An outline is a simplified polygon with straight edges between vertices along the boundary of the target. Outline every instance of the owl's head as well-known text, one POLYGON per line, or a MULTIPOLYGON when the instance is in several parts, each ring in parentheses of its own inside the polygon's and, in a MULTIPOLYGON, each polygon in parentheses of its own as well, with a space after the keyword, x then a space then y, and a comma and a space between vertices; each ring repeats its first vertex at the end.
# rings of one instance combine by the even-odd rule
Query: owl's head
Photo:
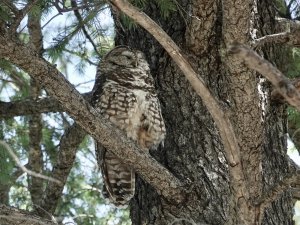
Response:
POLYGON ((112 64, 124 67, 134 68, 140 66, 147 64, 144 54, 140 51, 132 49, 126 46, 118 46, 113 49, 104 57, 104 61, 105 61, 112 64))

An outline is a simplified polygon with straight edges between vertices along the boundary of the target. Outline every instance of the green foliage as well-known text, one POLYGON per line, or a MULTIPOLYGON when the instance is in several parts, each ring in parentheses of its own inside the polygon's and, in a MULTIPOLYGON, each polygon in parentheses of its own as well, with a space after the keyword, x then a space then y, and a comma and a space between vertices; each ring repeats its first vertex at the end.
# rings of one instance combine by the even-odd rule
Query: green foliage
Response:
POLYGON ((3 3, 4 2, 0 2, 0 26, 1 24, 1 23, 5 23, 10 24, 12 20, 12 17, 13 15, 8 6, 3 3))
POLYGON ((287 9, 287 6, 285 0, 275 0, 274 3, 275 7, 276 5, 277 10, 283 14, 285 14, 287 9))
POLYGON ((287 75, 291 78, 299 78, 300 76, 300 50, 297 48, 291 48, 292 56, 290 60, 289 66, 288 73, 287 75))
POLYGON ((68 69, 68 64, 72 62, 70 62, 70 58, 76 57, 77 64, 75 68, 79 74, 84 74, 86 66, 92 63, 97 61, 99 56, 101 57, 101 51, 102 45, 106 44, 103 37, 104 33, 103 29, 99 29, 98 13, 99 12, 95 10, 90 10, 92 11, 81 13, 81 20, 79 20, 73 16, 74 15, 69 14, 68 24, 63 27, 56 27, 57 31, 50 30, 46 30, 46 33, 50 32, 50 34, 54 32, 58 34, 53 39, 53 43, 49 47, 45 49, 45 54, 53 63, 57 63, 62 65, 62 72, 66 73, 68 69), (90 44, 85 38, 86 32, 90 37, 90 39, 94 41, 95 46, 91 49, 90 44), (76 48, 76 51, 72 50, 76 48))
POLYGON ((169 17, 170 13, 174 12, 175 10, 176 12, 176 6, 173 0, 155 0, 155 1, 157 4, 160 10, 160 12, 163 18, 166 19, 169 17))
POLYGON ((136 22, 132 19, 123 13, 121 13, 120 16, 120 20, 121 20, 123 25, 130 30, 133 30, 137 28, 138 26, 136 22))
POLYGON ((0 148, 0 169, 1 173, 0 174, 0 178, 2 185, 9 185, 11 182, 11 175, 13 171, 14 165, 11 159, 8 154, 6 149, 1 145, 0 148))
MULTIPOLYGON (((11 94, 11 100, 16 100, 28 95, 29 91, 29 77, 27 74, 20 70, 16 67, 6 60, 2 59, 0 59, 0 80, 3 82, 0 82, 0 92, 8 89, 11 94)), ((1 95, 0 98, 1 100, 1 95)))

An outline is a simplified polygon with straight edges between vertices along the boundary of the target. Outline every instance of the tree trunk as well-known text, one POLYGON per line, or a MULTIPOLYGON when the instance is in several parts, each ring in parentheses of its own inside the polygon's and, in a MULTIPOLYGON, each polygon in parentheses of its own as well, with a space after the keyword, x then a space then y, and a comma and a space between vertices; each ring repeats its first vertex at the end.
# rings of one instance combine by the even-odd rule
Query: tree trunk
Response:
MULTIPOLYGON (((280 181, 290 170, 289 161, 286 155, 286 115, 285 108, 272 103, 269 95, 270 87, 259 75, 234 61, 233 57, 227 57, 226 48, 232 41, 237 40, 249 45, 255 29, 262 35, 275 32, 275 15, 271 1, 235 1, 234 8, 229 1, 198 0, 188 1, 178 0, 177 5, 177 10, 165 19, 160 15, 160 10, 154 2, 149 1, 143 11, 158 23, 172 38, 182 50, 182 54, 186 55, 194 69, 205 81, 210 90, 216 97, 229 115, 234 126, 242 156, 242 160, 247 187, 251 198, 254 202, 265 192, 280 181), (244 17, 239 18, 239 14, 244 17)), ((233 190, 222 143, 217 129, 214 122, 200 98, 194 91, 179 69, 153 37, 140 27, 128 29, 118 13, 114 14, 116 29, 116 45, 124 44, 144 51, 147 56, 157 87, 167 129, 167 136, 163 147, 150 153, 177 177, 186 183, 190 194, 186 201, 179 205, 167 201, 157 194, 153 188, 142 180, 138 178, 136 195, 131 203, 131 217, 133 224, 242 224, 237 220, 240 204, 244 204, 233 201, 232 195, 237 190, 233 190)), ((290 192, 288 190, 264 212, 263 224, 292 224, 292 201, 290 192)), ((271 61, 277 58, 276 65, 280 67, 278 46, 266 46, 261 52, 271 61)), ((249 224, 257 224, 257 208, 253 206, 247 206, 249 210, 246 215, 249 224)))

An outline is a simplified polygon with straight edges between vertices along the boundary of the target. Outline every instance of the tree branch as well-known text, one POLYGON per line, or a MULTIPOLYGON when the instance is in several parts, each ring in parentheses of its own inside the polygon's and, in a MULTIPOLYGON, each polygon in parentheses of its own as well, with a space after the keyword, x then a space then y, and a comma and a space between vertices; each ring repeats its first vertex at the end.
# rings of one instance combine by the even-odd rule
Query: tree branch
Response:
POLYGON ((32 8, 38 1, 39 0, 34 0, 30 1, 26 4, 24 8, 18 11, 18 14, 16 14, 16 17, 15 17, 11 27, 9 29, 11 34, 14 34, 16 31, 18 27, 23 19, 28 13, 32 8))
POLYGON ((60 183, 60 181, 44 175, 39 173, 37 173, 28 169, 23 165, 22 164, 19 159, 15 154, 8 144, 7 144, 3 141, 0 140, 0 145, 2 145, 7 151, 12 158, 21 169, 24 172, 30 175, 40 179, 44 179, 53 182, 60 183))
POLYGON ((62 0, 62 2, 59 1, 61 0, 54 0, 52 3, 53 5, 61 15, 64 12, 68 12, 81 9, 87 9, 93 6, 94 6, 98 5, 94 3, 95 4, 90 4, 86 3, 80 6, 73 7, 69 8, 65 6, 65 0, 62 0), (60 5, 61 4, 61 7, 60 5))
MULTIPOLYGON (((29 167, 34 171, 39 173, 43 173, 43 158, 41 146, 42 134, 42 114, 33 114, 29 116, 29 138, 28 161, 29 167)), ((35 50, 41 57, 42 55, 43 45, 42 40, 43 42, 41 27, 41 8, 34 14, 29 12, 28 19, 29 43, 35 50)), ((43 180, 37 178, 33 176, 28 176, 28 185, 31 198, 35 210, 39 203, 43 194, 43 180)), ((31 77, 30 82, 29 94, 31 99, 38 99, 40 95, 41 91, 41 86, 31 77)), ((34 4, 36 0, 31 0, 26 4, 34 4)), ((27 8, 31 6, 26 5, 27 8)))
POLYGON ((53 178, 57 179, 61 181, 61 183, 57 183, 49 182, 46 188, 45 193, 41 202, 40 206, 44 211, 39 210, 39 215, 45 215, 45 212, 52 214, 54 213, 58 203, 58 200, 61 198, 63 189, 66 182, 71 169, 75 160, 76 152, 79 145, 83 140, 86 135, 86 133, 80 126, 75 123, 70 127, 66 130, 60 141, 59 147, 59 152, 57 158, 56 164, 54 166, 51 174, 53 178))
MULTIPOLYGON (((3 118, 12 118, 10 117, 29 115, 41 113, 56 112, 62 112, 65 110, 64 109, 59 102, 55 98, 51 97, 46 97, 39 99, 35 100, 31 99, 27 99, 9 102, 4 102, 0 101, 0 119, 3 118)), ((90 91, 81 95, 84 97, 88 102, 91 96, 91 95, 90 91)))
POLYGON ((131 18, 149 32, 165 49, 181 70, 196 92, 202 99, 208 110, 212 116, 219 130, 225 150, 226 157, 229 164, 229 170, 232 178, 231 182, 233 187, 247 195, 247 191, 240 157, 240 153, 238 144, 233 127, 228 117, 220 107, 217 101, 205 85, 203 80, 197 75, 182 53, 180 49, 174 42, 153 20, 126 1, 122 0, 110 0, 109 2, 131 18))
MULTIPOLYGON (((74 14, 76 17, 83 32, 87 39, 89 40, 93 47, 95 52, 100 56, 101 54, 98 52, 97 47, 90 35, 88 33, 88 31, 87 31, 82 18, 80 13, 79 13, 78 9, 74 9, 74 14)), ((71 4, 72 8, 78 8, 77 3, 75 0, 71 0, 71 4)))
POLYGON ((0 100, 0 118, 12 118, 10 117, 29 115, 38 113, 57 112, 63 111, 63 109, 57 100, 52 97, 48 97, 37 100, 27 99, 18 101, 8 102, 1 102, 0 100))
POLYGON ((244 45, 243 45, 236 42, 231 45, 229 49, 229 53, 237 56, 244 61, 249 68, 254 70, 258 72, 269 80, 280 94, 283 96, 288 103, 296 108, 300 112, 300 94, 290 80, 287 78, 276 68, 269 62, 261 57, 255 52, 244 45))
POLYGON ((276 20, 279 26, 284 27, 288 30, 287 31, 293 32, 298 31, 300 30, 300 21, 294 20, 290 20, 285 18, 281 18, 279 17, 277 18, 276 19, 276 20))
POLYGON ((290 46, 299 47, 300 47, 300 31, 296 31, 294 32, 284 32, 276 34, 268 35, 265 36, 255 40, 254 43, 253 47, 258 47, 263 45, 267 43, 278 44, 285 44, 290 46))
POLYGON ((58 225, 58 224, 54 219, 50 220, 44 219, 33 214, 27 211, 18 209, 13 207, 10 207, 3 205, 0 204, 0 218, 1 224, 20 225, 20 224, 25 225, 58 225))
POLYGON ((180 202, 184 199, 184 193, 183 184, 166 169, 145 152, 137 148, 137 146, 124 135, 124 133, 115 127, 108 121, 104 120, 94 108, 88 103, 65 77, 53 66, 48 62, 43 59, 39 58, 37 54, 32 50, 16 40, 13 41, 10 37, 0 35, 0 55, 13 63, 33 77, 46 89, 48 93, 58 100, 65 109, 66 112, 84 129, 106 148, 110 150, 127 164, 131 166, 149 183, 162 195, 171 201, 180 202))

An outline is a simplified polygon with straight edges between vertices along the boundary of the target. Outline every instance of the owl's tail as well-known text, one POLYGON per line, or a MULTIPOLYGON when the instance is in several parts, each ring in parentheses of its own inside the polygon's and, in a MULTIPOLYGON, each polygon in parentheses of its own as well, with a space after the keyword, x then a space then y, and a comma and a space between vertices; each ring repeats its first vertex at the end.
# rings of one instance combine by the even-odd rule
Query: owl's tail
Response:
POLYGON ((104 197, 108 197, 113 204, 117 206, 123 206, 127 204, 134 195, 135 191, 135 174, 134 170, 124 164, 113 154, 105 150, 102 155, 101 164, 100 162, 101 171, 103 175, 104 182, 103 193, 104 197))

